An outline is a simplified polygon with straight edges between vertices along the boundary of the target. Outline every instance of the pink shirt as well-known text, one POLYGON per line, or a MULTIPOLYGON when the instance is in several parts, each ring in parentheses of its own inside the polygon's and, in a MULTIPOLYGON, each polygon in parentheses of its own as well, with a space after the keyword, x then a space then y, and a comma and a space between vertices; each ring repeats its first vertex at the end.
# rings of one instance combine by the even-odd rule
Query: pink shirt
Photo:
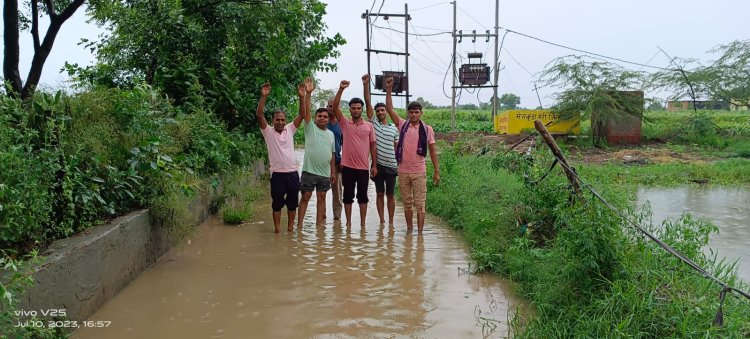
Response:
POLYGON ((362 170, 369 170, 370 166, 370 144, 375 142, 375 136, 374 129, 371 123, 362 119, 359 124, 354 123, 351 119, 345 118, 343 123, 339 122, 343 136, 343 144, 341 165, 350 168, 362 170))
POLYGON ((262 135, 266 143, 268 151, 271 172, 284 173, 297 171, 297 167, 296 158, 294 150, 294 135, 297 129, 292 121, 285 126, 281 133, 276 132, 271 124, 268 124, 266 128, 261 130, 262 135))
MULTIPOLYGON (((405 120, 400 118, 398 122, 398 129, 400 134, 404 124, 410 124, 403 138, 403 149, 401 162, 399 163, 398 170, 399 173, 426 173, 426 163, 425 158, 417 154, 417 149, 419 141, 419 124, 415 125, 411 125, 408 120, 405 120)), ((434 144, 435 142, 434 132, 431 126, 425 124, 427 132, 427 142, 428 146, 434 144)))

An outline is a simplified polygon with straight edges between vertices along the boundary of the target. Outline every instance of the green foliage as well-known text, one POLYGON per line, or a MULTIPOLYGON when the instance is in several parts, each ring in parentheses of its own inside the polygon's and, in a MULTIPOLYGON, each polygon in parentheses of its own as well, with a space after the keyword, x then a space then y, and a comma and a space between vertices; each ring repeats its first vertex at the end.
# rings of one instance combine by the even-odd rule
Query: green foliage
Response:
MULTIPOLYGON (((490 269, 514 280, 519 294, 532 302, 536 311, 530 322, 516 332, 516 336, 533 338, 569 337, 741 337, 750 333, 750 316, 746 304, 734 298, 727 298, 724 305, 725 326, 721 327, 712 325, 719 302, 716 296, 721 287, 699 275, 624 222, 622 218, 587 194, 569 201, 569 189, 561 170, 557 168, 542 182, 535 181, 549 168, 550 157, 543 153, 536 154, 533 161, 521 155, 461 155, 456 148, 443 149, 440 159, 443 179, 439 188, 428 187, 428 211, 440 216, 465 234, 472 251, 472 257, 482 269, 490 269), (479 197, 465 200, 466 196, 479 197)), ((731 285, 737 286, 740 282, 729 266, 705 255, 702 250, 715 227, 686 217, 674 222, 651 226, 644 222, 650 220, 650 210, 633 211, 629 209, 630 185, 624 185, 607 177, 589 178, 592 170, 585 167, 579 172, 603 191, 603 195, 629 218, 645 226, 664 241, 731 285)))
POLYGON ((498 98, 499 109, 516 109, 520 103, 520 98, 518 95, 511 93, 506 93, 502 95, 501 95, 499 99, 498 98))
POLYGON ((251 219, 254 214, 253 204, 260 196, 263 189, 259 186, 259 182, 251 178, 244 172, 236 171, 227 173, 222 178, 223 184, 223 190, 220 195, 218 208, 223 217, 224 223, 233 225, 242 223, 251 219))
MULTIPOLYGON (((33 284, 33 273, 35 265, 39 264, 42 261, 35 250, 30 253, 22 260, 17 258, 14 252, 0 251, 0 339, 29 338, 63 338, 67 337, 61 330, 61 328, 30 327, 14 326, 20 321, 26 321, 25 317, 19 317, 15 312, 17 311, 21 296, 26 289, 33 284)), ((31 318, 30 320, 40 320, 37 318, 31 318)))
POLYGON ((434 105, 425 99, 421 97, 418 97, 415 101, 421 104, 423 109, 430 109, 435 107, 435 105, 434 105))
POLYGON ((556 95, 556 103, 553 110, 562 114, 563 120, 577 113, 581 113, 581 120, 591 119, 592 125, 593 142, 597 146, 606 135, 606 126, 609 121, 615 121, 623 119, 641 119, 644 104, 642 95, 627 91, 641 90, 644 77, 644 73, 627 70, 615 64, 603 61, 590 61, 580 56, 564 56, 556 59, 550 63, 540 76, 545 85, 559 88, 563 91, 556 95))
POLYGON ((750 141, 744 141, 746 142, 738 143, 736 144, 732 147, 737 156, 745 158, 750 158, 750 141))
POLYGON ((732 144, 750 140, 750 118, 746 113, 740 112, 700 110, 696 112, 692 111, 672 112, 660 111, 656 112, 652 111, 645 114, 646 118, 642 130, 642 136, 644 140, 653 140, 675 144, 696 145, 713 149, 723 149, 732 144))
POLYGON ((197 105, 173 106, 170 101, 146 86, 137 86, 130 90, 114 90, 100 89, 70 96, 38 93, 29 105, 7 97, 0 97, 0 216, 0 248, 25 251, 45 245, 53 240, 70 235, 135 208, 151 206, 155 213, 175 221, 168 224, 177 225, 183 221, 175 207, 189 200, 199 189, 196 178, 251 164, 252 160, 265 156, 265 150, 259 137, 236 131, 229 133, 213 114, 197 105))
POLYGON ((246 210, 238 210, 231 208, 225 208, 222 214, 222 218, 225 224, 235 225, 240 224, 252 218, 252 213, 246 210))
POLYGON ((179 105, 187 104, 200 105, 202 99, 230 130, 236 127, 257 133, 253 117, 260 86, 266 81, 274 85, 269 107, 287 107, 293 104, 297 83, 306 76, 318 71, 332 71, 337 68, 326 59, 338 56, 336 48, 346 42, 337 34, 330 38, 325 36, 325 4, 318 1, 284 0, 261 3, 159 0, 150 2, 122 3, 116 2, 97 7, 93 14, 95 21, 112 26, 112 33, 101 42, 89 44, 97 53, 98 65, 84 69, 74 66, 68 66, 69 73, 76 75, 82 85, 130 88, 143 81, 162 91, 179 105))
POLYGON ((712 100, 720 100, 740 106, 747 106, 750 101, 750 40, 737 40, 726 44, 717 46, 708 52, 721 55, 708 65, 703 65, 692 59, 675 59, 674 63, 679 70, 672 69, 655 73, 651 78, 651 86, 657 89, 669 91, 673 93, 675 97, 684 97, 687 91, 689 97, 702 98, 708 98, 712 100))

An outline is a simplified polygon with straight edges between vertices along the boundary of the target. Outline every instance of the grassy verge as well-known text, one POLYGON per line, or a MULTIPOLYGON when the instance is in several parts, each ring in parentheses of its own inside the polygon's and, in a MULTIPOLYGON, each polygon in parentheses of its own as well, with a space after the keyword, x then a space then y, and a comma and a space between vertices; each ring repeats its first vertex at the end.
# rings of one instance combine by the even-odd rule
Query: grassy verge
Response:
POLYGON ((224 182, 222 195, 217 206, 220 214, 225 224, 234 225, 239 225, 253 218, 255 211, 252 205, 262 194, 263 190, 260 181, 252 177, 245 172, 238 171, 226 175, 223 179, 224 182))
MULTIPOLYGON (((550 159, 531 161, 513 153, 509 156, 461 154, 460 150, 443 147, 440 160, 443 180, 440 187, 428 187, 428 210, 464 233, 479 267, 497 272, 515 282, 518 294, 532 302, 536 314, 517 335, 530 338, 573 337, 745 337, 750 335, 750 305, 728 296, 723 306, 724 326, 713 325, 719 305, 719 286, 692 271, 685 265, 623 223, 620 217, 585 194, 573 204, 569 200, 567 183, 558 170, 540 183, 526 177, 539 179, 550 159)), ((716 227, 688 218, 650 229, 663 240, 729 284, 736 286, 740 283, 725 265, 703 254, 701 250, 716 227)), ((634 211, 629 209, 627 190, 609 175, 603 175, 596 180, 611 202, 635 220, 642 220, 650 213, 646 210, 634 211)), ((581 169, 584 177, 594 172, 581 169)))

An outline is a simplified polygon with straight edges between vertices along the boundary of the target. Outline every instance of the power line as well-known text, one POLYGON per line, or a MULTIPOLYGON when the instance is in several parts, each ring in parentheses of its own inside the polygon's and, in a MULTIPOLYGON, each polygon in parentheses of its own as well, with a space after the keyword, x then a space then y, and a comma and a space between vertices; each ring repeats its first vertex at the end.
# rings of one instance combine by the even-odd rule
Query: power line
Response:
MULTIPOLYGON (((371 25, 375 23, 380 16, 381 11, 383 7, 385 0, 382 0, 379 8, 374 20, 371 23, 371 25)), ((376 0, 374 0, 373 5, 373 9, 376 0)), ((371 12, 372 10, 371 8, 371 12)))
POLYGON ((487 30, 487 27, 482 24, 481 22, 476 19, 470 14, 462 8, 459 6, 456 7, 468 16, 482 27, 486 30, 487 30))
MULTIPOLYGON (((451 34, 451 32, 449 31, 441 31, 443 32, 434 33, 422 34, 408 33, 408 35, 421 36, 435 36, 445 34, 451 34)), ((376 25, 371 25, 373 26, 382 29, 389 30, 403 34, 405 34, 405 32, 400 30, 389 27, 380 26, 376 25)))
POLYGON ((589 52, 584 50, 579 49, 552 42, 539 38, 529 35, 508 29, 506 29, 508 32, 539 41, 548 44, 578 52, 587 54, 624 63, 645 67, 662 70, 671 71, 676 71, 673 69, 655 66, 629 61, 618 58, 606 56, 598 53, 589 52))
POLYGON ((411 20, 409 23, 414 27, 422 29, 430 30, 435 31, 445 31, 445 29, 440 29, 428 27, 422 26, 418 26, 411 23, 411 20))
MULTIPOLYGON (((430 45, 426 43, 418 36, 414 37, 417 41, 421 41, 426 48, 438 59, 436 60, 440 60, 441 58, 431 47, 430 45)), ((416 28, 413 26, 415 25, 411 25, 414 30, 416 31, 416 28)))
POLYGON ((449 2, 441 2, 443 3, 439 3, 423 7, 422 7, 415 9, 410 10, 413 12, 429 8, 435 7, 440 5, 449 4, 451 3, 449 2))
POLYGON ((519 62, 509 51, 507 47, 506 47, 504 51, 510 58, 532 77, 534 76, 533 73, 532 73, 519 62))

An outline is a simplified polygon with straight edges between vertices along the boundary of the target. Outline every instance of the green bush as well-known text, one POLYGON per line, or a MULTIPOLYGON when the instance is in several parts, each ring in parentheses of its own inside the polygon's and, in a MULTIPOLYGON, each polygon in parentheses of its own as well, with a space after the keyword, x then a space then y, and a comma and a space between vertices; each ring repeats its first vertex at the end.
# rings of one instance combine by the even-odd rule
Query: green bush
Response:
MULTIPOLYGON (((516 331, 516 336, 532 338, 573 337, 742 337, 750 334, 750 314, 745 303, 729 296, 724 303, 725 326, 714 326, 713 322, 719 302, 716 296, 722 287, 700 275, 640 233, 589 194, 570 200, 567 180, 558 166, 544 181, 537 181, 550 165, 549 155, 536 154, 533 161, 519 155, 479 156, 459 153, 456 147, 441 151, 442 182, 439 188, 428 186, 428 211, 442 217, 453 227, 462 231, 480 268, 493 270, 515 281, 516 292, 532 302, 535 309, 530 321, 516 331)), ((650 227, 652 233, 730 285, 745 288, 728 265, 704 254, 702 250, 715 227, 687 217, 677 221, 650 227)), ((607 175, 594 179, 607 199, 632 220, 650 220, 650 210, 632 211, 629 207, 630 192, 607 175)))

